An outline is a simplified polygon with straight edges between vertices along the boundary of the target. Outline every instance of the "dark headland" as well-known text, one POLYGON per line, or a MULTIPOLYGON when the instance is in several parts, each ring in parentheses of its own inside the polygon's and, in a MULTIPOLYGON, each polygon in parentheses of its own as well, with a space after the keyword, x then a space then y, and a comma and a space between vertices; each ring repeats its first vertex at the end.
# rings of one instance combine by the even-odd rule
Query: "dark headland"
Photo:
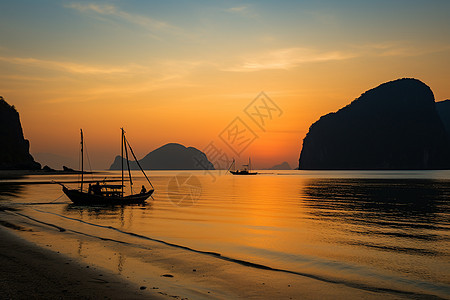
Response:
POLYGON ((299 169, 362 170, 388 170, 393 169, 404 170, 450 169, 450 142, 442 118, 443 114, 447 116, 445 120, 448 129, 450 114, 449 103, 436 104, 433 93, 427 85, 416 79, 405 78, 385 83, 364 93, 358 98, 345 107, 335 112, 323 116, 310 127, 309 131, 304 139, 299 161, 299 169), (441 118, 438 112, 437 107, 440 108, 441 118))
POLYGON ((450 100, 446 100, 444 101, 436 102, 436 107, 439 115, 441 119, 448 134, 449 136, 450 134, 450 100))
MULTIPOLYGON (((193 147, 186 147, 180 144, 174 143, 169 143, 158 148, 152 151, 139 161, 139 162, 143 169, 160 170, 214 170, 213 164, 209 161, 204 153, 193 147)), ((121 170, 121 156, 117 156, 110 168, 110 170, 121 170)), ((138 169, 137 164, 133 161, 130 160, 130 168, 134 170, 138 169)), ((123 159, 125 165, 126 161, 127 160, 123 159)))
POLYGON ((11 176, 18 176, 30 174, 36 175, 45 174, 64 174, 81 173, 63 165, 63 170, 56 170, 46 165, 41 170, 41 164, 35 161, 33 157, 29 152, 30 144, 28 140, 24 138, 23 131, 18 112, 14 106, 7 103, 1 95, 0 98, 0 136, 2 137, 2 141, 0 149, 0 178, 7 178, 11 176))
POLYGON ((2 138, 2 147, 0 147, 0 170, 39 170, 42 166, 35 161, 29 151, 30 143, 24 137, 19 115, 15 107, 10 105, 0 95, 0 135, 2 138))

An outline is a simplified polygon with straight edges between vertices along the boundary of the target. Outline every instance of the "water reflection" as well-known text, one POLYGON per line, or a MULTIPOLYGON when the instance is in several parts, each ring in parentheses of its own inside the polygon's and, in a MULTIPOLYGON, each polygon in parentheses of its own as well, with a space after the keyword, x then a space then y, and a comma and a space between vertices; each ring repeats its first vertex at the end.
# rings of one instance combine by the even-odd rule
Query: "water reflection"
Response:
POLYGON ((143 203, 141 204, 119 205, 102 205, 90 206, 70 204, 66 206, 64 210, 66 215, 81 220, 108 220, 112 221, 120 226, 120 228, 124 228, 126 223, 128 227, 131 226, 133 222, 134 217, 134 213, 138 210, 146 211, 152 208, 152 203, 143 203))
MULTIPOLYGON (((107 259, 111 261, 108 264, 113 268, 111 269, 116 269, 118 274, 122 274, 126 260, 126 255, 125 255, 120 251, 115 251, 109 254, 112 256, 107 259)), ((104 251, 104 249, 96 249, 94 246, 92 250, 89 248, 93 246, 93 244, 85 243, 81 238, 78 242, 77 255, 81 258, 83 259, 87 258, 92 255, 91 251, 95 251, 98 252, 102 250, 104 251)))
POLYGON ((445 256, 446 251, 435 244, 429 242, 448 242, 448 238, 444 233, 448 230, 450 201, 450 182, 446 180, 362 179, 315 179, 307 182, 302 190, 302 197, 307 213, 311 218, 333 224, 337 227, 336 231, 340 232, 340 243, 386 251, 402 252, 412 254, 439 256, 445 256), (345 234, 351 234, 352 238, 346 239, 345 234))
POLYGON ((4 184, 0 184, 0 201, 6 200, 10 200, 13 198, 19 198, 25 189, 26 188, 22 185, 14 185, 4 184))
POLYGON ((106 215, 114 215, 118 216, 123 215, 124 211, 128 208, 139 209, 148 209, 151 207, 151 203, 143 203, 141 204, 117 205, 91 205, 93 206, 82 205, 68 204, 65 208, 65 212, 72 214, 76 214, 81 215, 86 214, 92 217, 97 218, 101 218, 106 215))
POLYGON ((327 180, 309 180, 303 189, 305 204, 312 209, 311 213, 320 216, 330 216, 355 220, 359 217, 361 222, 372 222, 395 221, 397 226, 417 226, 426 228, 438 226, 449 221, 446 214, 449 208, 450 190, 450 181, 438 180, 410 180, 392 179, 388 180, 370 179, 331 179, 327 180))

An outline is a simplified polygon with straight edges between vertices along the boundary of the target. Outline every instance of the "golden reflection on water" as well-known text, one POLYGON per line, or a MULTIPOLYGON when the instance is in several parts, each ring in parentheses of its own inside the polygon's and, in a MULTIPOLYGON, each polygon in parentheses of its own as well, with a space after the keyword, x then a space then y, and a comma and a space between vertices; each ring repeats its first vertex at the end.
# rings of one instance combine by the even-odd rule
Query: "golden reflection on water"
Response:
MULTIPOLYGON (((290 174, 263 174, 255 176, 218 176, 216 181, 203 172, 157 172, 151 177, 156 190, 153 200, 142 206, 88 207, 69 205, 39 206, 40 210, 54 214, 45 216, 49 221, 93 235, 139 244, 145 244, 144 240, 125 234, 132 233, 204 251, 212 251, 227 256, 275 267, 335 277, 344 277, 359 281, 392 282, 401 277, 440 284, 448 284, 449 254, 449 216, 450 182, 442 179, 406 179, 396 175, 386 179, 379 174, 370 178, 348 178, 348 174, 339 178, 334 172, 334 178, 294 175, 290 174), (170 180, 179 173, 196 176, 200 184, 196 189, 201 188, 200 197, 188 205, 177 205, 176 197, 184 197, 170 191, 170 180), (88 223, 80 223, 57 216, 65 216, 88 223), (112 231, 109 226, 121 231, 112 231), (99 228, 91 224, 104 226, 99 228)), ((3 189, 4 193, 13 193, 22 199, 55 198, 59 195, 60 191, 50 186, 28 186, 21 189, 3 189)), ((110 254, 110 259, 113 255, 118 258, 104 263, 113 264, 120 274, 126 269, 126 254, 110 254)), ((138 178, 134 185, 139 186, 144 183, 144 178, 138 178)), ((80 241, 79 256, 86 250, 80 241)))

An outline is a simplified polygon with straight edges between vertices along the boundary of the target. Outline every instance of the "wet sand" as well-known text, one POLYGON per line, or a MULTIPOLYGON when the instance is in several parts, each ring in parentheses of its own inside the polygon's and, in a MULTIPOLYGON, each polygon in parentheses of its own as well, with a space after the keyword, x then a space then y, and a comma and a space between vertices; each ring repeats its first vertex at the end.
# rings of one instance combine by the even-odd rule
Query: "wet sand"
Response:
POLYGON ((141 290, 139 286, 125 281, 120 277, 100 269, 93 269, 86 265, 82 265, 75 260, 36 245, 21 238, 12 232, 12 230, 21 230, 22 228, 6 221, 2 221, 0 228, 0 299, 167 299, 155 291, 147 290, 141 290))

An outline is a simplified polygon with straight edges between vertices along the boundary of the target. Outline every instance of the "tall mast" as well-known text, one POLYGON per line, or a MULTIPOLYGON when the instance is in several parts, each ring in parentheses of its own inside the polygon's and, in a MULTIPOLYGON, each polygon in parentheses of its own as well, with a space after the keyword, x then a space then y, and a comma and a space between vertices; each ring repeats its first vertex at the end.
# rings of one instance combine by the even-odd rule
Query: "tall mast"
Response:
POLYGON ((84 145, 83 137, 83 133, 82 129, 80 129, 81 139, 81 179, 80 190, 82 193, 83 187, 84 163, 83 144, 84 145))
POLYGON ((251 167, 251 159, 249 156, 249 159, 248 168, 250 172, 252 168, 251 167))
MULTIPOLYGON (((128 174, 130 183, 130 187, 131 195, 133 192, 133 184, 131 174, 129 162, 128 153, 128 147, 129 145, 127 140, 124 134, 124 145, 125 155, 127 164, 128 174), (128 143, 128 146, 127 145, 128 143)), ((130 148, 131 150, 131 147, 130 148)))
POLYGON ((122 190, 122 198, 124 194, 124 178, 123 161, 123 157, 124 139, 124 130, 125 129, 121 128, 122 133, 121 144, 121 172, 122 190))
POLYGON ((227 171, 228 173, 231 169, 232 167, 234 172, 235 170, 235 160, 233 157, 232 164, 231 162, 230 166, 227 171))

